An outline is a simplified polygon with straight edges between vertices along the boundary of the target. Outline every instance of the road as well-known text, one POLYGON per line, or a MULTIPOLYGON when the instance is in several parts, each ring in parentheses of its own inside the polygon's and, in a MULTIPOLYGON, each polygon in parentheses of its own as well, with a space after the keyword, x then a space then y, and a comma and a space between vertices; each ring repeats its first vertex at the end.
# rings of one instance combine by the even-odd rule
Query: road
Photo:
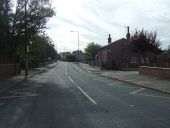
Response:
POLYGON ((170 95, 148 89, 139 87, 118 81, 98 76, 98 75, 87 72, 72 63, 62 62, 53 68, 31 78, 17 86, 0 95, 0 128, 170 128, 170 95))

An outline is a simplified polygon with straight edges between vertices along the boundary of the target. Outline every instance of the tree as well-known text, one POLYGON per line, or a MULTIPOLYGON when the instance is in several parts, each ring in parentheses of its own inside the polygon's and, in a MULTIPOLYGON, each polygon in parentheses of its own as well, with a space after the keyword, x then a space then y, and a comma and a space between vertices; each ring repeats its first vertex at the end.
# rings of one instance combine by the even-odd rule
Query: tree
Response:
POLYGON ((132 53, 136 53, 142 56, 144 60, 144 61, 146 65, 146 57, 148 52, 152 52, 156 54, 159 54, 163 51, 160 48, 160 42, 157 38, 157 33, 155 32, 147 32, 147 31, 143 29, 141 30, 136 30, 134 35, 132 36, 130 41, 129 42, 129 49, 132 53))
POLYGON ((53 60, 57 58, 57 51, 55 49, 53 44, 51 40, 48 36, 41 35, 40 37, 40 35, 36 35, 36 36, 32 42, 31 46, 30 44, 30 49, 29 51, 30 57, 32 61, 43 62, 48 61, 49 59, 53 60))
POLYGON ((87 62, 94 60, 98 50, 101 46, 102 45, 96 44, 93 42, 91 43, 89 43, 85 49, 85 55, 86 61, 89 61, 87 62))
POLYGON ((55 13, 53 9, 50 4, 50 2, 48 6, 43 4, 48 2, 48 0, 16 0, 17 2, 16 7, 12 9, 13 1, 11 0, 0 0, 0 55, 3 56, 12 56, 17 54, 18 53, 23 54, 24 49, 24 45, 34 39, 34 37, 38 34, 43 33, 46 28, 46 24, 49 18, 56 14, 55 13), (26 3, 26 14, 25 11, 25 1, 26 3))
POLYGON ((163 54, 166 55, 170 55, 170 44, 166 50, 164 50, 163 54))
POLYGON ((14 50, 16 50, 18 46, 22 45, 23 46, 25 42, 25 37, 28 44, 37 34, 43 33, 45 28, 46 28, 46 24, 49 18, 56 14, 55 13, 53 9, 52 9, 50 5, 48 6, 44 6, 41 2, 41 0, 26 0, 26 3, 27 9, 25 14, 24 6, 25 8, 25 4, 24 0, 18 0, 15 13, 13 14, 12 21, 12 26, 11 35, 13 38, 14 46, 14 50))
POLYGON ((3 56, 9 54, 10 44, 9 45, 10 41, 10 16, 12 4, 11 4, 10 0, 1 0, 0 3, 0 53, 1 57, 3 54, 3 56))
POLYGON ((74 62, 76 61, 76 58, 74 54, 70 53, 69 53, 66 55, 67 61, 74 62))

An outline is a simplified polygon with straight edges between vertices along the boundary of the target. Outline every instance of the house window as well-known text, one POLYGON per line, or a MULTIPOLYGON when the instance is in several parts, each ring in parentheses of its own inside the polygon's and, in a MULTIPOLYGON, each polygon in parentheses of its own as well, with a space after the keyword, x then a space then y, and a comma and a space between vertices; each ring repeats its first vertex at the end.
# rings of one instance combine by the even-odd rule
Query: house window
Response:
POLYGON ((133 63, 137 63, 137 57, 131 57, 131 61, 129 62, 133 63))
MULTIPOLYGON (((143 57, 141 57, 141 63, 145 63, 145 61, 143 57)), ((146 63, 149 63, 149 57, 145 57, 146 61, 146 63)))

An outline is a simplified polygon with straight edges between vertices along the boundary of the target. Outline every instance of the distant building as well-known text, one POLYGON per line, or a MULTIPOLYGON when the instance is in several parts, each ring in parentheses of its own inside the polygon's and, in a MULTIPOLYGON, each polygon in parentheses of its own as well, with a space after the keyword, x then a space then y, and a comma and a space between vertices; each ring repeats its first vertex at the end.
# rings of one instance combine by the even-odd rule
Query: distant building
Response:
POLYGON ((63 52, 59 53, 59 54, 61 58, 61 60, 67 60, 67 55, 72 53, 69 52, 63 52))
POLYGON ((62 60, 65 59, 65 54, 66 53, 63 52, 59 53, 59 54, 62 60))
POLYGON ((76 59, 77 60, 81 61, 79 62, 84 61, 85 57, 85 55, 81 50, 79 51, 75 51, 74 50, 73 55, 75 55, 76 59))

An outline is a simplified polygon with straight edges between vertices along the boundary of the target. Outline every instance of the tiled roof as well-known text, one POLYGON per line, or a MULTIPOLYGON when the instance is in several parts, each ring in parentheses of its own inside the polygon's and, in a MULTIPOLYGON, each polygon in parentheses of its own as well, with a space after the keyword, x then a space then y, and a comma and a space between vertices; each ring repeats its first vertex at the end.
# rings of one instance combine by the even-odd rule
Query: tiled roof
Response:
POLYGON ((100 48, 99 50, 105 49, 106 48, 116 43, 121 43, 128 42, 128 40, 124 38, 122 38, 120 39, 115 41, 107 45, 100 48))

